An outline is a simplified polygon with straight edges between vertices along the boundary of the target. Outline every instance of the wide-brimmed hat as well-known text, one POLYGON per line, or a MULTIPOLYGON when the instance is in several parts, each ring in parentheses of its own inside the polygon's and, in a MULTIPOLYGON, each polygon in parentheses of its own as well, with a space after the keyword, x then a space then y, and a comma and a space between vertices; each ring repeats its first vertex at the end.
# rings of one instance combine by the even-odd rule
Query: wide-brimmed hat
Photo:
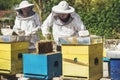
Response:
POLYGON ((26 1, 22 1, 19 5, 19 6, 14 9, 17 10, 28 7, 33 6, 35 5, 33 4, 32 4, 25 0, 26 1))
POLYGON ((56 13, 71 13, 75 11, 75 9, 73 7, 69 6, 69 4, 65 1, 61 1, 60 3, 52 8, 52 11, 56 13))

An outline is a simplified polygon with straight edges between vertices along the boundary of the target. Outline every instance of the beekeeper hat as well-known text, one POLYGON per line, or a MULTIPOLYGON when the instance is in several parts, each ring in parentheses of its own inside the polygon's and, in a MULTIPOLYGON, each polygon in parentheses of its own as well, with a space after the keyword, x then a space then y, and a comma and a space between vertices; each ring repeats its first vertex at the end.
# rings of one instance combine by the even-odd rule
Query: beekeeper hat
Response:
POLYGON ((25 0, 21 2, 18 7, 15 8, 15 10, 17 10, 28 7, 33 6, 35 5, 30 3, 26 0, 25 0))
POLYGON ((67 13, 71 13, 75 11, 75 9, 73 7, 69 6, 69 4, 65 1, 61 1, 60 3, 52 8, 52 11, 56 13, 65 13, 63 14, 67 13))

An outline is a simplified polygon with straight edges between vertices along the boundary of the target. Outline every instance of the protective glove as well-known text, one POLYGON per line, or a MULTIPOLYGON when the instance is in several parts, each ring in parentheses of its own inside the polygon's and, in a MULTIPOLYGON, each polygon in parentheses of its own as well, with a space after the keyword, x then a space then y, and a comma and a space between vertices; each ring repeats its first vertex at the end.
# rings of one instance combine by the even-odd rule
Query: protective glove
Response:
POLYGON ((26 36, 31 36, 31 33, 29 32, 24 35, 26 36))
POLYGON ((50 40, 51 38, 51 33, 47 34, 45 34, 44 38, 45 36, 45 40, 50 40))
POLYGON ((120 43, 116 46, 117 50, 120 50, 120 43))
POLYGON ((78 32, 79 34, 79 36, 84 37, 89 36, 89 31, 87 30, 82 30, 78 32))
POLYGON ((1 33, 4 35, 12 35, 13 31, 12 29, 6 28, 1 28, 1 33))
POLYGON ((18 30, 17 33, 19 36, 24 36, 25 35, 25 31, 23 30, 18 30))

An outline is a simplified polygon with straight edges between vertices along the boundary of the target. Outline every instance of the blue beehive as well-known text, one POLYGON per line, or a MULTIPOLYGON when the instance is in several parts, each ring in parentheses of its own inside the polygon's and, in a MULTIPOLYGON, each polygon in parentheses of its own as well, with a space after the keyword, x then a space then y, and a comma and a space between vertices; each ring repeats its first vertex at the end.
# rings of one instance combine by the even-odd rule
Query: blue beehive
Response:
POLYGON ((110 59, 110 76, 112 80, 120 80, 120 59, 110 59))
POLYGON ((57 77, 61 75, 62 75, 62 57, 61 53, 53 53, 55 54, 51 53, 53 54, 23 54, 23 69, 24 77, 33 78, 37 78, 45 80, 52 79, 53 77, 57 77))
POLYGON ((107 53, 107 57, 110 58, 110 74, 111 80, 120 80, 120 68, 119 70, 120 62, 120 51, 118 50, 108 50, 107 53))

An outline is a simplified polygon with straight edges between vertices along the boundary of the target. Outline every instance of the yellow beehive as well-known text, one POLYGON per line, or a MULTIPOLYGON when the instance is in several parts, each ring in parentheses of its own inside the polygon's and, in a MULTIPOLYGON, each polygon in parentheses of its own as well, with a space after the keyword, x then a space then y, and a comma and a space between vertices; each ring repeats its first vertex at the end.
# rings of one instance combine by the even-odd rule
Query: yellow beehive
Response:
POLYGON ((7 74, 15 74, 21 72, 22 72, 22 53, 27 53, 28 51, 29 42, 0 42, 0 73, 7 74))
POLYGON ((63 44, 62 46, 62 50, 63 66, 63 75, 66 76, 70 76, 85 77, 89 79, 90 80, 95 80, 100 79, 103 75, 103 68, 102 63, 103 65, 102 61, 103 55, 103 44, 101 43, 97 43, 99 44, 82 45, 78 44, 63 44))

